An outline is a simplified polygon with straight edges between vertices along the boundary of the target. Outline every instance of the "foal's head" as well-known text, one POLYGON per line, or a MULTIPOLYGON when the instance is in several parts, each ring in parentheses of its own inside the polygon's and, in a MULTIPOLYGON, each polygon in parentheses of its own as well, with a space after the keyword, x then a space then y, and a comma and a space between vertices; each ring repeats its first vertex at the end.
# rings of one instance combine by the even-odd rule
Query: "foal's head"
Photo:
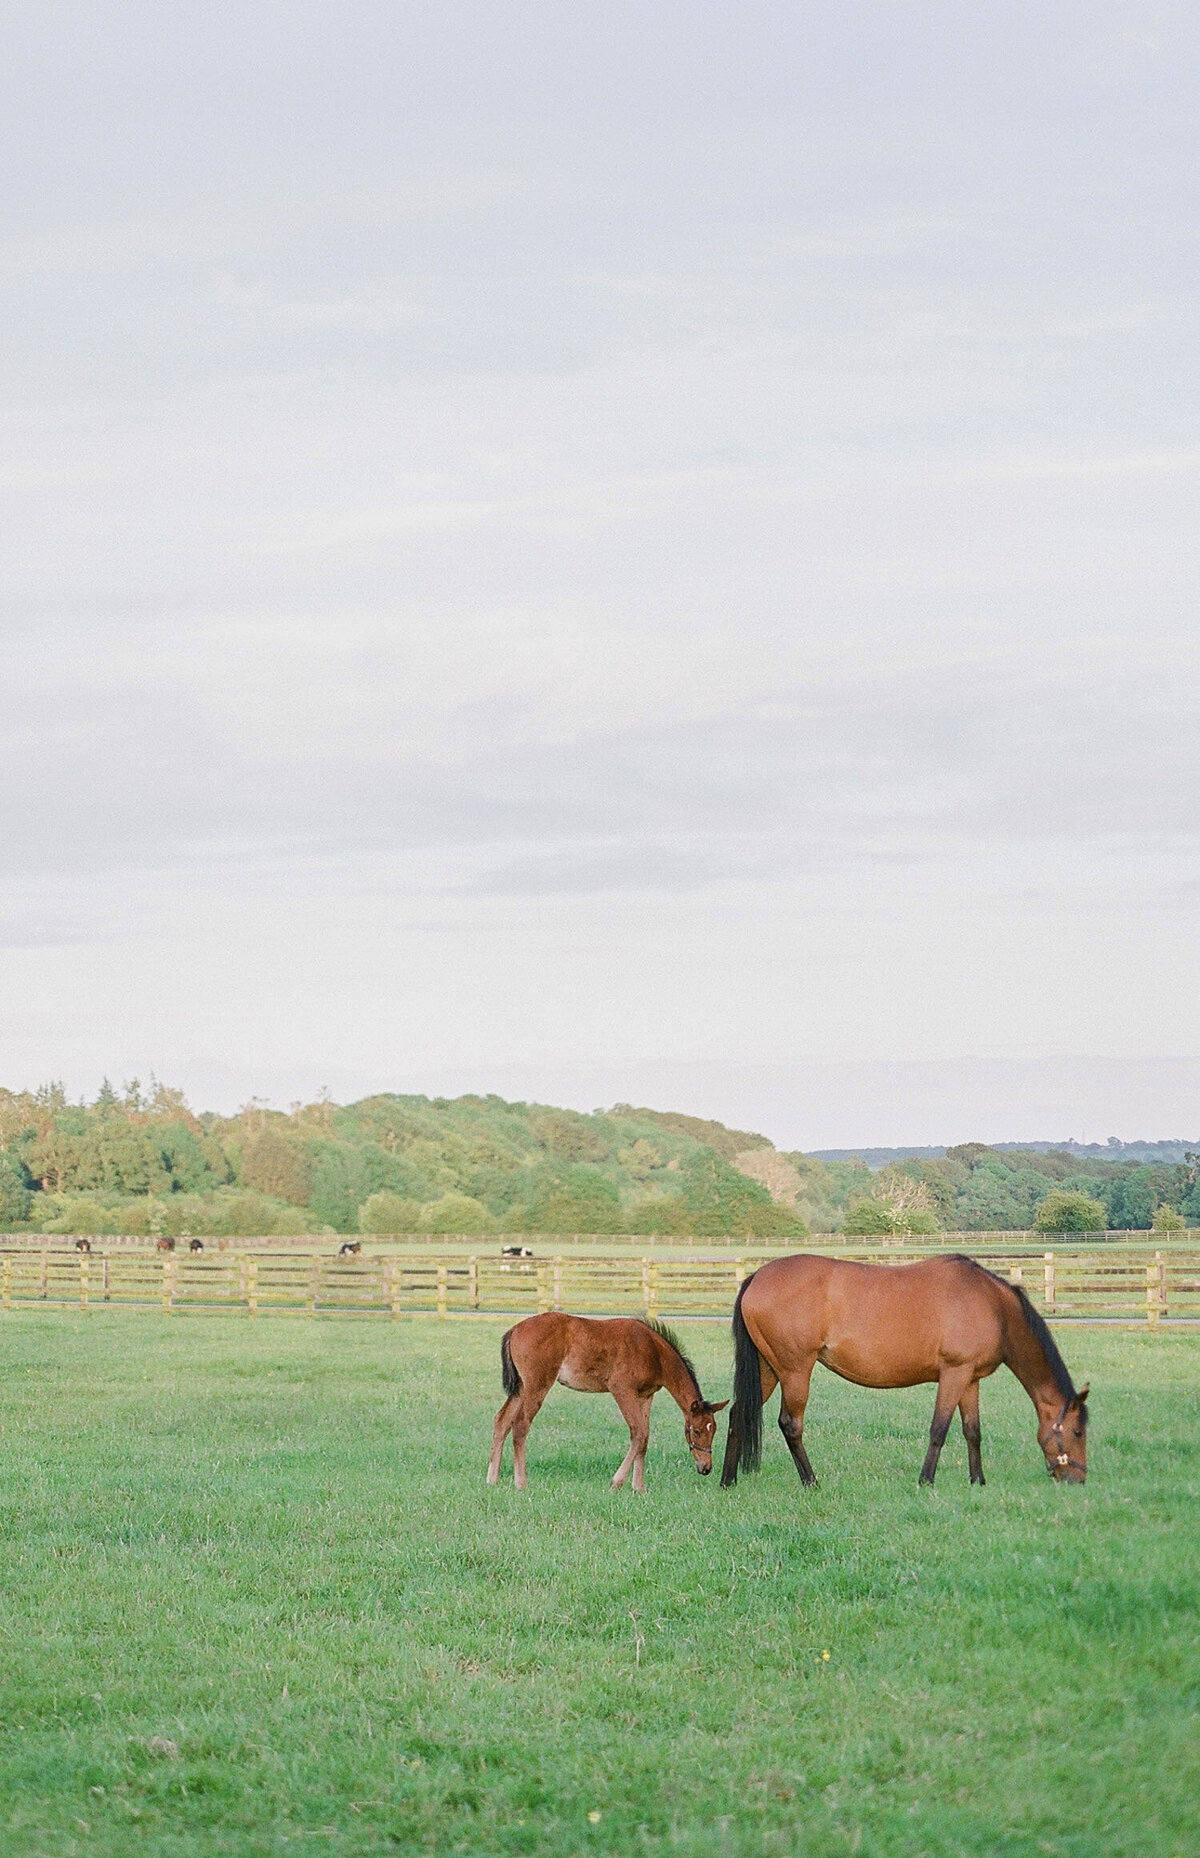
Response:
POLYGON ((1055 1421, 1039 1430, 1039 1442, 1045 1455, 1048 1472, 1058 1481, 1082 1483, 1086 1480, 1087 1406, 1088 1385, 1066 1400, 1055 1421))
POLYGON ((702 1475, 708 1475, 712 1469, 712 1456, 716 1427, 715 1415, 728 1405, 727 1400, 715 1403, 696 1398, 685 1418, 685 1440, 694 1460, 698 1472, 702 1475))

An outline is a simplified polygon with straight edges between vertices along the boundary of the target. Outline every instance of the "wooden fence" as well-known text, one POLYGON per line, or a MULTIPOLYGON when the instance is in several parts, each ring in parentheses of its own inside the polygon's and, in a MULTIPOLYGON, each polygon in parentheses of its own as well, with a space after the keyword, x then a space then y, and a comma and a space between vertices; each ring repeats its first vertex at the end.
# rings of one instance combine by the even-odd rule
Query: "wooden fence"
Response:
MULTIPOLYGON (((592 1234, 412 1234, 363 1235, 361 1243, 372 1251, 483 1252, 511 1242, 567 1253, 578 1249, 620 1253, 688 1249, 727 1254, 773 1255, 803 1249, 842 1253, 964 1251, 973 1255, 1041 1247, 1051 1241, 1063 1249, 1112 1249, 1120 1251, 1139 1246, 1188 1251, 1200 1249, 1200 1226, 1169 1233, 1148 1229, 1047 1235, 1032 1230, 940 1231, 923 1237, 853 1236, 841 1233, 814 1233, 808 1236, 771 1239, 740 1236, 592 1234)), ((290 1235, 203 1236, 205 1250, 290 1254, 335 1250, 344 1235, 329 1233, 290 1235)), ((20 1232, 0 1235, 0 1251, 73 1250, 79 1235, 20 1232)), ((156 1235, 155 1234, 87 1235, 94 1252, 156 1252, 156 1235)), ((187 1250, 188 1235, 175 1239, 178 1249, 187 1250)))
MULTIPOLYGON (((79 1253, 43 1246, 40 1251, 17 1247, 0 1252, 0 1302, 4 1311, 30 1305, 87 1311, 99 1308, 152 1308, 167 1313, 244 1311, 249 1314, 400 1316, 411 1313, 519 1315, 559 1308, 590 1314, 644 1313, 672 1318, 728 1317, 739 1284, 762 1260, 762 1254, 715 1258, 676 1256, 592 1256, 564 1253, 537 1259, 503 1259, 497 1255, 396 1252, 342 1259, 310 1253, 230 1252, 197 1256, 126 1251, 79 1253)), ((1200 1322, 1200 1249, 1118 1251, 1107 1247, 995 1255, 977 1249, 974 1255, 1023 1288, 1050 1319, 1200 1322)), ((901 1263, 918 1253, 888 1248, 886 1263, 901 1263)))

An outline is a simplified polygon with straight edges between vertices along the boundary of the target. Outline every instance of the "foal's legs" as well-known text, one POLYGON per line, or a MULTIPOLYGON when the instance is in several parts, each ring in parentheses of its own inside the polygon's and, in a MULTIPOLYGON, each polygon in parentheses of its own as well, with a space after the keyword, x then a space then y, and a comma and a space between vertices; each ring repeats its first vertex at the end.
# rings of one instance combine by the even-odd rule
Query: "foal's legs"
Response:
POLYGON ((967 1444, 971 1484, 985 1485, 981 1454, 980 1392, 979 1383, 976 1379, 968 1386, 959 1403, 959 1408, 964 1436, 967 1444))
POLYGON ((487 1483, 492 1486, 499 1482, 504 1442, 513 1426, 516 1415, 521 1403, 521 1392, 507 1398, 498 1413, 494 1424, 492 1449, 487 1476, 487 1483))
POLYGON ((803 1425, 812 1370, 816 1359, 815 1354, 805 1365, 784 1375, 780 1382, 781 1402, 778 1422, 802 1482, 806 1485, 815 1485, 817 1480, 803 1443, 803 1425))
POLYGON ((525 1451, 525 1442, 532 1423, 548 1391, 548 1387, 534 1388, 523 1386, 519 1400, 519 1407, 512 1424, 514 1472, 514 1485, 519 1490, 525 1489, 527 1482, 525 1451))
POLYGON ((942 1370, 938 1385, 933 1418, 930 1429, 930 1441, 919 1479, 921 1485, 933 1485, 939 1459, 955 1409, 959 1404, 973 1378, 972 1369, 956 1365, 942 1370))
POLYGON ((644 1492, 644 1461, 648 1445, 650 1414, 653 1395, 643 1395, 630 1388, 610 1388, 630 1430, 630 1449, 612 1479, 612 1488, 621 1488, 632 1469, 634 1492, 644 1492))

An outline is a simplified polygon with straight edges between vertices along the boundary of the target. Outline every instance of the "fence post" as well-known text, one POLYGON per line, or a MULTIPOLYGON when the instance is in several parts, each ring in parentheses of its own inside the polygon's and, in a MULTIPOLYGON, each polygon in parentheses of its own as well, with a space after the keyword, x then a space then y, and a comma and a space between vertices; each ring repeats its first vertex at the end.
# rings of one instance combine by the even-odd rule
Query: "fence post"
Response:
POLYGON ((1047 1251, 1044 1255, 1044 1301, 1047 1311, 1053 1312, 1055 1308, 1055 1253, 1047 1251))
POLYGON ((658 1277, 659 1267, 657 1259, 651 1259, 649 1267, 647 1286, 647 1314, 654 1318, 657 1314, 658 1294, 658 1277))
POLYGON ((402 1274, 402 1266, 398 1260, 390 1262, 390 1306, 392 1320, 398 1320, 401 1314, 402 1274))
POLYGON ((546 1313, 550 1307, 550 1299, 546 1276, 546 1265, 540 1259, 536 1265, 538 1313, 546 1313))
POLYGON ((6 1257, 3 1261, 2 1300, 3 1311, 11 1311, 11 1290, 12 1260, 6 1257))
POLYGON ((80 1270, 80 1310, 86 1313, 88 1309, 89 1277, 89 1260, 87 1254, 80 1254, 79 1262, 80 1270))
POLYGON ((315 1255, 312 1261, 310 1287, 310 1291, 306 1313, 307 1318, 315 1318, 319 1293, 321 1260, 319 1255, 315 1255))
POLYGON ((469 1305, 472 1310, 478 1310, 479 1304, 478 1260, 476 1255, 471 1255, 468 1260, 469 1270, 469 1305))
POLYGON ((41 1254, 41 1276, 40 1295, 42 1300, 48 1300, 48 1247, 43 1247, 41 1254))
POLYGON ((110 1263, 109 1258, 106 1253, 102 1260, 102 1300, 106 1303, 110 1301, 110 1263))
POLYGON ((557 1311, 562 1309, 563 1260, 561 1256, 556 1256, 553 1261, 553 1308, 557 1311))
POLYGON ((1009 1282, 1016 1286, 1021 1286, 1023 1283, 1023 1266, 1018 1262, 1010 1263, 1009 1272, 1009 1282))
POLYGON ((248 1260, 246 1277, 247 1287, 247 1300, 248 1314, 252 1317, 256 1317, 258 1312, 258 1259, 252 1255, 248 1260))
POLYGON ((172 1310, 173 1294, 173 1258, 168 1254, 164 1257, 162 1271, 161 1307, 164 1314, 170 1314, 172 1310))
POLYGON ((1156 1258, 1158 1273, 1159 1307, 1161 1317, 1167 1317, 1167 1292, 1166 1255, 1161 1251, 1157 1251, 1156 1258))
POLYGON ((642 1299, 645 1312, 648 1316, 652 1314, 652 1299, 650 1269, 650 1260, 646 1257, 642 1257, 642 1299))
POLYGON ((1148 1326, 1152 1329, 1157 1329, 1165 1300, 1161 1277, 1164 1265, 1163 1253, 1160 1251, 1155 1253, 1154 1258, 1146 1263, 1146 1309, 1148 1326))
POLYGON ((447 1315, 447 1294, 448 1272, 446 1263, 440 1263, 437 1267, 436 1313, 439 1319, 445 1319, 447 1315))

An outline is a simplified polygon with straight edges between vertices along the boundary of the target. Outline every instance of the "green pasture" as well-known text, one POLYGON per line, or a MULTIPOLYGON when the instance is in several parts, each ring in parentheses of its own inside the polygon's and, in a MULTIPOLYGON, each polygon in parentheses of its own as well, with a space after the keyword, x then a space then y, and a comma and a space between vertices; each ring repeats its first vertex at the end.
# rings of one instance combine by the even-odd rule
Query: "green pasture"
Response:
MULTIPOLYGON (((122 1858, 295 1853, 818 1855, 862 1858, 1113 1858, 1200 1850, 1200 1338, 1070 1329, 1060 1337, 1076 1378, 1093 1382, 1092 1479, 1082 1491, 1046 1478, 1024 1393, 1003 1373, 984 1389, 985 1490, 968 1487, 961 1435, 952 1434, 933 1494, 916 1488, 932 1396, 859 1392, 817 1371, 807 1434, 821 1486, 803 1492, 772 1424, 762 1474, 727 1492, 692 1471, 675 1408, 659 1396, 644 1499, 607 1487, 627 1438, 612 1402, 555 1391, 533 1430, 528 1492, 483 1484, 498 1379, 499 1321, 362 1322, 14 1311, 0 1320, 0 1850, 17 1858, 122 1858)), ((728 1335, 711 1323, 688 1330, 707 1394, 728 1392, 728 1335)))

